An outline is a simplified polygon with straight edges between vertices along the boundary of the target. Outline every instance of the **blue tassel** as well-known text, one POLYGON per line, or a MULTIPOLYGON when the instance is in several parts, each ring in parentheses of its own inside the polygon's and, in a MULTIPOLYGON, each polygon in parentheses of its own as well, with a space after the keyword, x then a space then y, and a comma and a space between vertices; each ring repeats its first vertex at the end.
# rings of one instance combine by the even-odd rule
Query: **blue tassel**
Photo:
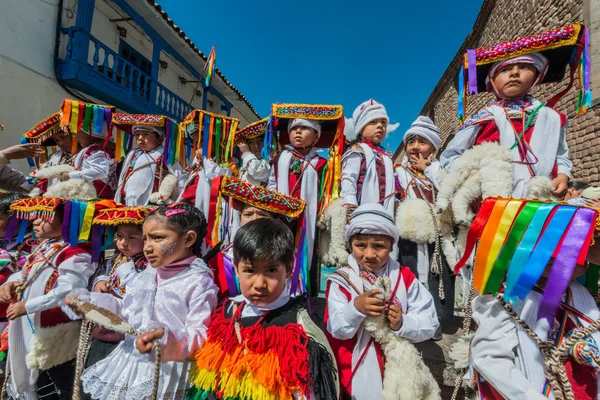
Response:
POLYGON ((458 118, 461 122, 464 120, 465 114, 464 93, 465 89, 465 84, 464 75, 465 71, 464 66, 460 69, 458 81, 458 118))

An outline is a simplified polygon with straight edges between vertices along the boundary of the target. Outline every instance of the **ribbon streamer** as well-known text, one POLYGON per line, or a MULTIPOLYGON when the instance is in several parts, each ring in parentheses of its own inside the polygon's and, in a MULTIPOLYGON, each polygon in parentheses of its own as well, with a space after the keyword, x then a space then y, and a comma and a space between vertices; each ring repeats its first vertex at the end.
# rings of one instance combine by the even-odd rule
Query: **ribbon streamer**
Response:
POLYGON ((478 89, 476 61, 476 54, 474 49, 468 49, 467 52, 468 69, 469 89, 469 95, 478 93, 478 89))

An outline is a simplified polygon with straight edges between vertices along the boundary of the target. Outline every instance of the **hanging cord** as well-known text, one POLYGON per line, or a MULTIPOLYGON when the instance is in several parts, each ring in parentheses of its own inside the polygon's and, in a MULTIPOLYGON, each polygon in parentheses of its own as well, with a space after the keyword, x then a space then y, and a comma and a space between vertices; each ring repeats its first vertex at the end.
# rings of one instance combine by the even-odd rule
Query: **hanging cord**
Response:
MULTIPOLYGON (((420 185, 413 179, 413 184, 417 189, 421 197, 426 203, 430 212, 435 230, 435 243, 434 254, 431 261, 430 270, 434 275, 438 275, 439 278, 438 293, 440 300, 444 301, 445 297, 443 279, 443 264, 441 246, 441 236, 436 214, 432 205, 425 196, 420 185)), ((431 191, 434 205, 436 202, 436 195, 435 190, 432 186, 431 191)), ((414 178, 418 178, 411 169, 407 169, 414 178)))
POLYGON ((574 394, 565 369, 564 364, 570 348, 577 342, 587 337, 600 328, 600 319, 596 320, 586 328, 575 330, 569 337, 565 339, 557 346, 549 342, 543 340, 518 316, 509 303, 505 303, 503 294, 498 294, 496 298, 511 316, 537 344, 544 358, 545 376, 551 386, 556 400, 575 400, 574 394))
POLYGON ((81 396, 81 377, 90 348, 90 340, 92 332, 93 324, 90 320, 84 320, 81 326, 78 345, 76 361, 74 382, 73 391, 73 400, 80 400, 81 396))
MULTIPOLYGON (((471 281, 469 294, 468 297, 464 312, 465 314, 463 321, 463 336, 467 336, 471 334, 472 312, 472 302, 476 294, 472 281, 471 281)), ((468 368, 462 368, 457 371, 457 375, 455 387, 452 395, 451 400, 456 400, 459 392, 463 385, 463 377, 467 371, 468 368)))

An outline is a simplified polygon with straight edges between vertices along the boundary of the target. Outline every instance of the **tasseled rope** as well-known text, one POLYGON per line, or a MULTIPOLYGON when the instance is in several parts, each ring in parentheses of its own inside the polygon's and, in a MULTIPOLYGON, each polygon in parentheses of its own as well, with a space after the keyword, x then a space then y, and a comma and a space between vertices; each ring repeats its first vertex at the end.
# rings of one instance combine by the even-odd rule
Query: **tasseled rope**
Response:
POLYGON ((324 346, 312 339, 308 339, 307 348, 309 356, 309 369, 312 373, 311 380, 313 391, 319 399, 328 400, 336 400, 337 397, 334 389, 336 385, 334 376, 337 372, 334 361, 333 361, 331 356, 324 346))
MULTIPOLYGON (((471 281, 469 294, 468 297, 464 312, 465 314, 463 321, 463 336, 467 336, 471 333, 472 313, 472 302, 475 296, 476 292, 472 281, 471 281)), ((452 395, 451 400, 456 400, 459 392, 463 384, 463 377, 467 370, 467 368, 462 368, 457 371, 457 375, 455 387, 452 395)))
POLYGON ((161 351, 159 342, 156 339, 153 343, 153 347, 155 352, 154 377, 153 378, 153 386, 151 399, 158 399, 158 392, 160 376, 161 358, 161 351))
POLYGON ((73 392, 73 400, 80 400, 81 390, 81 375, 83 371, 86 359, 89 351, 91 334, 92 334, 93 323, 86 319, 82 324, 80 332, 77 353, 75 372, 73 392))

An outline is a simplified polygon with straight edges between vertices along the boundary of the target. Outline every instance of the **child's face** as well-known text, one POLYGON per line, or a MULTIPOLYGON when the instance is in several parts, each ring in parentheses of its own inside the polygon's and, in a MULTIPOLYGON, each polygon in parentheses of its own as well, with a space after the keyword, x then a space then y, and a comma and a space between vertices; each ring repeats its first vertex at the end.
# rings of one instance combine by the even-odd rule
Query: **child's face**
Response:
POLYGON ((367 141, 376 145, 380 145, 385 138, 387 130, 387 120, 383 118, 379 118, 369 122, 363 129, 362 134, 362 138, 367 141))
POLYGON ((92 139, 90 135, 85 132, 80 130, 75 135, 75 139, 79 144, 82 148, 88 147, 92 142, 92 139))
POLYGON ((248 260, 241 260, 236 266, 236 274, 239 279, 241 292, 245 298, 249 300, 254 306, 265 306, 275 301, 281 294, 285 288, 286 282, 291 276, 291 268, 287 269, 285 263, 278 261, 271 261, 263 259, 255 259, 253 263, 248 260))
POLYGON ((156 149, 161 143, 161 138, 156 132, 149 130, 137 129, 135 135, 135 137, 138 148, 143 151, 146 152, 156 149))
POLYGON ((260 159, 262 157, 261 152, 264 142, 264 138, 261 136, 256 138, 248 140, 248 145, 250 149, 250 150, 256 157, 260 159))
POLYGON ((309 149, 316 144, 317 140, 317 133, 314 129, 300 126, 296 126, 289 132, 290 142, 293 147, 300 150, 305 150, 309 149))
POLYGON ((57 145, 63 152, 68 153, 70 154, 72 149, 72 138, 70 134, 69 133, 59 132, 55 137, 55 141, 57 145))
POLYGON ((527 94, 537 78, 538 71, 532 64, 522 63, 518 63, 505 66, 497 71, 493 79, 494 83, 499 94, 503 97, 509 99, 521 99, 527 94))
POLYGON ((244 226, 247 223, 260 218, 273 218, 273 215, 269 212, 256 207, 246 206, 242 211, 240 215, 240 227, 244 226))
POLYGON ((33 225, 33 231, 38 239, 58 239, 62 237, 62 222, 56 215, 52 222, 49 222, 40 218, 34 220, 33 225))
POLYGON ((582 197, 582 191, 580 191, 574 188, 569 188, 563 200, 563 201, 567 201, 575 198, 579 198, 582 197))
POLYGON ((190 230, 182 236, 168 226, 166 217, 158 216, 153 216, 145 220, 143 226, 144 254, 151 267, 155 268, 167 266, 175 262, 191 256, 191 248, 196 240, 196 232, 190 230))
POLYGON ((426 139, 418 136, 414 136, 407 141, 406 150, 408 156, 411 161, 415 161, 419 159, 419 154, 421 154, 423 158, 427 159, 431 155, 434 150, 433 144, 426 139))
POLYGON ((142 252, 144 247, 144 241, 142 235, 142 227, 137 225, 130 224, 118 225, 115 236, 115 244, 118 250, 126 256, 128 257, 132 257, 142 252))
POLYGON ((387 263, 392 247, 392 239, 386 235, 355 235, 351 240, 352 253, 360 266, 370 272, 375 272, 382 268, 387 263))
POLYGON ((202 158, 202 147, 200 143, 198 142, 199 138, 199 132, 200 131, 196 130, 191 134, 191 137, 193 141, 193 143, 197 150, 196 149, 195 157, 199 162, 202 158))

